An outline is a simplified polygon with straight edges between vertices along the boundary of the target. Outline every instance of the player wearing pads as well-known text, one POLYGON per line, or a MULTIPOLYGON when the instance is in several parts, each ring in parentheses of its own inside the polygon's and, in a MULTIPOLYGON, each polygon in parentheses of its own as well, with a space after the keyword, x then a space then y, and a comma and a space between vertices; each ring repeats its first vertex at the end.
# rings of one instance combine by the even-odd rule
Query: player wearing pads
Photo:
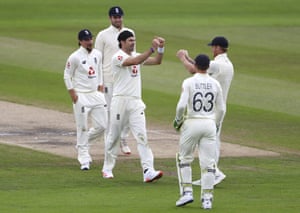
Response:
MULTIPOLYGON (((119 6, 115 6, 110 8, 108 13, 111 24, 109 27, 99 32, 96 38, 95 43, 95 48, 101 51, 103 59, 103 75, 104 93, 105 97, 108 107, 108 117, 110 114, 110 107, 113 91, 112 93, 113 85, 113 74, 111 68, 111 60, 113 55, 119 50, 118 43, 117 39, 120 32, 124 30, 130 30, 134 35, 134 31, 130 29, 123 26, 123 20, 124 12, 119 6)), ((128 155, 132 153, 127 143, 126 138, 128 137, 129 129, 128 125, 122 130, 121 137, 121 141, 120 146, 123 153, 128 155)))
MULTIPOLYGON (((212 205, 214 184, 214 176, 216 165, 216 139, 219 125, 223 118, 226 108, 223 99, 221 86, 218 82, 207 74, 210 60, 206 55, 200 54, 195 59, 195 74, 191 77, 184 80, 182 84, 182 91, 176 110, 176 115, 174 121, 174 127, 177 131, 181 131, 179 146, 179 152, 176 156, 176 161, 181 198, 176 202, 176 206, 183 206, 194 201, 193 200, 192 173, 191 164, 194 159, 194 152, 196 148, 198 151, 202 182, 201 189, 201 197, 202 207, 205 209, 211 209, 212 205)), ((176 53, 180 56, 185 56, 185 50, 181 50, 176 53)))
POLYGON ((135 38, 132 32, 125 30, 119 34, 118 38, 120 50, 112 57, 112 68, 114 81, 113 88, 113 96, 111 104, 111 108, 110 125, 108 135, 106 138, 104 163, 102 171, 103 178, 114 178, 112 171, 115 165, 119 147, 119 137, 124 126, 129 124, 130 129, 137 142, 137 149, 141 160, 141 164, 143 171, 143 178, 144 182, 151 182, 162 177, 163 173, 154 169, 154 159, 152 151, 148 144, 146 128, 145 111, 145 105, 141 97, 141 65, 159 65, 162 61, 164 50, 164 39, 159 37, 153 39, 151 48, 143 53, 141 54, 134 52, 135 38), (152 57, 150 56, 157 50, 156 56, 152 57))
POLYGON ((87 29, 83 29, 78 34, 79 48, 71 54, 67 60, 64 72, 64 81, 73 102, 73 108, 77 129, 77 142, 76 146, 78 153, 78 160, 81 165, 81 170, 89 170, 92 159, 89 153, 89 146, 92 140, 96 139, 103 134, 107 126, 107 107, 104 95, 101 91, 102 89, 102 59, 101 52, 92 48, 93 42, 92 33, 87 29), (92 122, 92 128, 88 129, 88 117, 90 117, 92 122))
MULTIPOLYGON (((227 52, 229 44, 228 40, 222 36, 216 36, 208 45, 212 47, 212 51, 214 58, 210 63, 209 69, 207 71, 209 75, 217 80, 220 84, 222 89, 224 102, 227 103, 227 99, 230 87, 234 74, 234 68, 232 63, 228 57, 227 52)), ((186 54, 181 56, 180 59, 184 65, 191 73, 195 73, 194 62, 188 55, 188 53, 186 50, 186 54)), ((217 165, 220 159, 221 141, 221 137, 220 137, 223 120, 223 118, 220 123, 219 129, 217 137, 217 165)), ((224 180, 226 176, 217 166, 216 171, 214 185, 219 184, 223 180, 224 180)), ((197 185, 201 185, 201 180, 193 181, 193 184, 197 185)))

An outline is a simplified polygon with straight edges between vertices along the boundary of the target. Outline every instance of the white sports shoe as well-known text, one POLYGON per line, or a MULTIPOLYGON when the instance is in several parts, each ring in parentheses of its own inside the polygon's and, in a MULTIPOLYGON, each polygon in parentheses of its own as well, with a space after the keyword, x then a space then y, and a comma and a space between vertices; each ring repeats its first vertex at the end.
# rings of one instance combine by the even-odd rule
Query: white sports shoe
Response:
POLYGON ((104 170, 106 171, 102 171, 102 174, 103 178, 107 179, 111 179, 115 177, 114 176, 112 172, 113 171, 104 170))
POLYGON ((192 182, 193 185, 201 186, 201 179, 193 181, 192 182))
POLYGON ((90 163, 89 162, 85 163, 81 164, 81 165, 80 169, 83 170, 89 170, 90 168, 90 163))
POLYGON ((131 153, 131 151, 128 145, 126 140, 125 139, 121 139, 120 143, 120 147, 122 152, 123 153, 127 155, 130 155, 131 153))
POLYGON ((218 171, 215 175, 214 185, 216 185, 222 182, 226 177, 226 176, 222 171, 218 170, 218 171))
POLYGON ((213 198, 212 194, 204 194, 202 199, 201 200, 202 204, 202 208, 205 209, 212 209, 212 204, 213 198))
MULTIPOLYGON (((226 177, 226 176, 222 171, 218 170, 218 171, 215 175, 214 185, 216 185, 222 182, 226 177)), ((194 185, 201 186, 201 179, 197 180, 196 180, 191 183, 194 185)))
POLYGON ((194 195, 190 192, 186 192, 188 193, 184 193, 184 195, 179 198, 180 199, 176 201, 176 206, 179 207, 180 207, 193 202, 194 201, 193 196, 194 195))
POLYGON ((163 172, 161 171, 157 171, 149 169, 148 170, 147 172, 143 174, 144 180, 144 182, 153 182, 153 181, 158 179, 162 177, 163 176, 163 172))

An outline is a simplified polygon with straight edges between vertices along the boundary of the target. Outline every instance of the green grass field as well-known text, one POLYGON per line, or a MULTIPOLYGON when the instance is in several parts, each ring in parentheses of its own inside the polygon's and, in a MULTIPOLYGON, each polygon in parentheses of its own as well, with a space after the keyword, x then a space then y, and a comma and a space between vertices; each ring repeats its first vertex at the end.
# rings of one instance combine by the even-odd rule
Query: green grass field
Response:
MULTIPOLYGON (((8 101, 58 110, 71 113, 70 99, 63 83, 63 71, 65 62, 70 53, 77 48, 77 32, 83 28, 88 28, 95 34, 109 24, 107 13, 108 8, 113 5, 120 5, 125 11, 124 24, 135 30, 137 37, 137 50, 141 52, 149 48, 152 37, 158 35, 166 38, 166 51, 162 65, 143 68, 143 98, 147 106, 147 121, 171 126, 183 79, 189 76, 175 56, 177 50, 183 48, 189 50, 191 57, 201 53, 212 54, 207 44, 215 35, 224 35, 230 40, 229 55, 235 65, 235 74, 228 100, 228 109, 223 128, 223 139, 232 143, 265 149, 281 153, 281 157, 265 158, 223 158, 220 164, 229 178, 215 190, 215 203, 214 212, 298 212, 300 208, 299 200, 300 136, 300 77, 299 66, 300 46, 299 42, 300 28, 300 2, 295 0, 271 0, 259 1, 253 0, 203 1, 199 0, 173 1, 144 1, 130 0, 126 1, 34 0, 2 0, 0 4, 0 100, 8 101)), ((156 159, 156 165, 166 171, 165 177, 156 184, 142 184, 138 161, 118 161, 115 173, 119 177, 110 182, 102 180, 99 174, 102 162, 96 162, 92 170, 87 173, 79 171, 77 163, 73 160, 8 146, 0 145, 0 212, 158 212, 199 211, 198 201, 185 208, 180 209, 175 207, 175 202, 178 196, 177 180, 174 159, 156 159)), ((198 171, 196 161, 194 171, 198 171)))

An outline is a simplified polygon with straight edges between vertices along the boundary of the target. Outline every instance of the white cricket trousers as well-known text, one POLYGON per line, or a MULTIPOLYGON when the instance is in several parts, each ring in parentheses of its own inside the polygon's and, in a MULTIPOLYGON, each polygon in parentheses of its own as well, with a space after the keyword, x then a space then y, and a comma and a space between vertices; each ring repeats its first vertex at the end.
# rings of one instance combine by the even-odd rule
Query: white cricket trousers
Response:
MULTIPOLYGON (((186 119, 184 123, 181 128, 180 144, 179 154, 180 154, 179 158, 181 163, 190 165, 194 159, 194 152, 197 147, 198 150, 198 154, 201 171, 201 183, 202 189, 213 189, 214 177, 214 170, 216 166, 216 125, 214 120, 210 119, 186 119)), ((185 172, 189 174, 182 174, 187 179, 182 182, 191 183, 192 181, 192 170, 188 168, 185 172)))
POLYGON ((73 106, 77 130, 77 142, 76 147, 78 154, 78 161, 82 164, 87 163, 92 161, 89 151, 90 142, 96 139, 102 135, 107 127, 107 107, 106 102, 104 96, 101 92, 96 91, 89 93, 81 93, 77 92, 78 100, 73 106), (90 117, 92 126, 89 130, 88 123, 90 117))
MULTIPOLYGON (((108 123, 110 120, 110 110, 111 102, 113 94, 113 83, 104 83, 105 87, 104 88, 104 94, 106 101, 108 108, 107 106, 108 112, 108 123)), ((130 130, 128 125, 125 125, 121 133, 121 139, 125 139, 126 138, 129 136, 129 130, 130 130)), ((110 129, 108 129, 110 125, 109 126, 109 122, 106 131, 107 134, 109 130, 110 129)))
POLYGON ((130 129, 137 142, 137 148, 140 158, 143 171, 146 169, 153 169, 154 160, 152 151, 148 144, 146 129, 146 123, 144 109, 145 111, 145 105, 141 99, 125 96, 114 96, 112 99, 110 113, 110 123, 109 132, 106 138, 105 147, 105 156, 103 168, 103 171, 112 171, 115 165, 119 150, 120 145, 119 137, 120 139, 122 129, 129 124, 130 129))

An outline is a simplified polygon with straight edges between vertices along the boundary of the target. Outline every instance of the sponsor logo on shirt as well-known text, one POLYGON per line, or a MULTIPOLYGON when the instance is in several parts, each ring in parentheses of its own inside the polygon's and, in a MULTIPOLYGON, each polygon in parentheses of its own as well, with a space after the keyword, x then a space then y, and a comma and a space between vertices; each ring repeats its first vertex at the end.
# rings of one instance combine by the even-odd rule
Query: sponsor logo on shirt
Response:
POLYGON ((89 69, 88 74, 88 78, 96 78, 95 72, 96 73, 94 69, 92 69, 94 68, 90 66, 89 69))
POLYGON ((131 77, 137 77, 138 73, 138 69, 137 65, 133 65, 132 68, 131 73, 131 77))

